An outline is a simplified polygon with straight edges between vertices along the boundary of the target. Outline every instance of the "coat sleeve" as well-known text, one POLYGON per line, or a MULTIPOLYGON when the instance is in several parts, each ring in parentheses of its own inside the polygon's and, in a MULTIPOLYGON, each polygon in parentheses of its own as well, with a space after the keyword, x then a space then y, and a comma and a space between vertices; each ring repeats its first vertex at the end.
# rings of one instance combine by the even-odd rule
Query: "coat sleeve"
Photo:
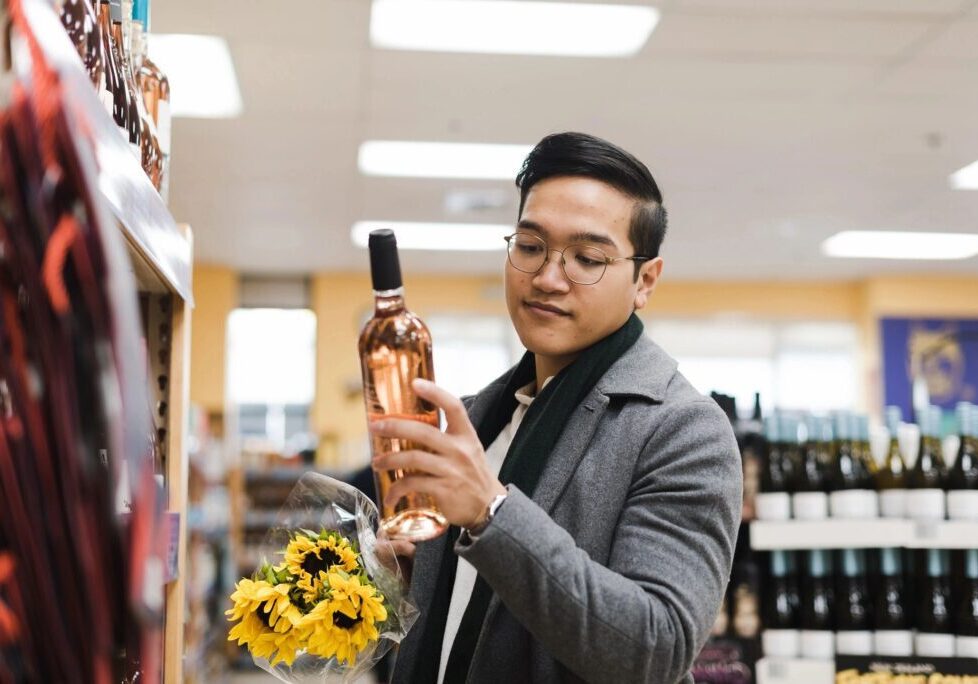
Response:
POLYGON ((551 655, 579 677, 592 682, 676 682, 689 670, 715 619, 728 580, 741 513, 742 475, 740 454, 728 420, 712 400, 700 399, 675 406, 643 447, 615 533, 608 568, 592 560, 548 514, 523 493, 514 487, 492 522, 475 541, 460 540, 455 550, 478 570, 511 613, 551 655))

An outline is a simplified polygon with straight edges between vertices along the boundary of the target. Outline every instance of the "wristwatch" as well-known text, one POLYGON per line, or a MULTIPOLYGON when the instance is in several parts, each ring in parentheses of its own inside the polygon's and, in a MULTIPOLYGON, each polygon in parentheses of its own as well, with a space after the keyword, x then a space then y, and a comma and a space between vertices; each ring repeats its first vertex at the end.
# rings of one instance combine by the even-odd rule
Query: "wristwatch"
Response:
POLYGON ((482 519, 471 527, 465 528, 466 533, 473 539, 483 532, 494 517, 497 511, 508 495, 508 493, 504 493, 496 496, 491 500, 482 519))

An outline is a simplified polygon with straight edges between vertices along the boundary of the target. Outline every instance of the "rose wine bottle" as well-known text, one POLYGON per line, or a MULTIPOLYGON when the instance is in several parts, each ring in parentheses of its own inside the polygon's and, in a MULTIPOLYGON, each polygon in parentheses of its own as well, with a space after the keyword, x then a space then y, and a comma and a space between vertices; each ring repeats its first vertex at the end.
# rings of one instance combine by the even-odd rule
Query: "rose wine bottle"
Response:
POLYGON ((122 0, 109 0, 111 24, 110 46, 116 71, 116 88, 113 92, 114 100, 114 107, 113 111, 117 124, 122 127, 129 143, 130 147, 137 159, 142 160, 141 135, 141 124, 137 102, 135 98, 136 94, 131 90, 125 75, 125 71, 128 67, 124 51, 123 21, 122 0), (117 111, 121 106, 125 111, 120 121, 117 111))
MULTIPOLYGON (((369 235, 369 245, 372 281, 375 299, 374 315, 366 324, 359 339, 359 353, 361 361, 364 397, 368 421, 392 417, 415 420, 439 427, 438 409, 416 395, 411 384, 416 377, 433 381, 432 341, 428 329, 418 317, 406 309, 395 235, 391 230, 376 230, 369 235)), ((418 541, 434 538, 447 530, 447 523, 429 495, 409 493, 390 506, 382 504, 380 525, 390 538, 418 541)), ((422 445, 406 440, 371 435, 372 456, 394 452, 425 449, 422 445)), ((393 483, 408 473, 400 470, 374 472, 378 498, 382 501, 393 483)))
POLYGON ((136 61, 137 77, 146 108, 151 116, 157 132, 159 146, 163 157, 162 170, 157 188, 166 202, 168 200, 171 139, 170 86, 167 76, 147 55, 150 26, 150 0, 136 0, 134 6, 134 21, 140 26, 139 37, 135 50, 137 56, 136 61))
POLYGON ((85 67, 93 84, 97 87, 103 76, 103 62, 102 51, 98 27, 97 11, 92 5, 90 0, 66 0, 61 9, 61 20, 85 67))

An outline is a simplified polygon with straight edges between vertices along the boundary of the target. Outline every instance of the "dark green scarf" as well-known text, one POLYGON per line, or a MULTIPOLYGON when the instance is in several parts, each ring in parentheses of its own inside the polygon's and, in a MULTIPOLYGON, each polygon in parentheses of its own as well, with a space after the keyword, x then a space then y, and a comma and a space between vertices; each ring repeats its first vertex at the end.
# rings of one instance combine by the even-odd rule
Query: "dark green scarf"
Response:
MULTIPOLYGON (((513 484, 528 496, 532 496, 545 466, 570 417, 604 374, 642 336, 642 322, 633 314, 621 328, 583 351, 577 359, 558 373, 534 399, 518 429, 500 470, 499 479, 503 484, 513 484)), ((443 544, 441 565, 422 640, 411 681, 417 684, 436 683, 440 660, 441 648, 454 582, 457 558, 452 548, 461 531, 454 526, 438 543, 443 544)), ((491 587, 479 576, 476 582, 452 648, 444 680, 446 684, 464 683, 492 594, 491 587)), ((528 351, 511 374, 504 389, 477 428, 481 443, 486 450, 511 420, 517 405, 515 392, 535 379, 534 355, 528 351)))

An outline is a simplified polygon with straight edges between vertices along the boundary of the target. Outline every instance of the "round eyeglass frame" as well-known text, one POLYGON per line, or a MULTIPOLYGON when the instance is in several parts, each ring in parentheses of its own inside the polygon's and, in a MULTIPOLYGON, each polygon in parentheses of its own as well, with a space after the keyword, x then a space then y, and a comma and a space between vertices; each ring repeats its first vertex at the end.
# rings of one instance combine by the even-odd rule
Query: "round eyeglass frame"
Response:
POLYGON ((607 255, 599 248, 579 243, 573 243, 560 250, 550 248, 548 243, 542 237, 525 233, 514 233, 504 237, 507 247, 507 258, 511 266, 521 272, 535 274, 541 271, 549 261, 551 253, 556 252, 560 255, 559 265, 564 276, 569 282, 581 285, 593 285, 600 282, 607 270, 608 265, 623 261, 643 262, 651 260, 655 257, 636 255, 625 257, 611 257, 607 255), (584 246, 601 254, 603 258, 603 268, 595 280, 587 282, 576 280, 567 273, 566 264, 564 253, 568 248, 584 246), (546 251, 543 261, 536 270, 527 270, 516 265, 513 260, 512 251, 517 237, 525 237, 539 241, 546 251))

